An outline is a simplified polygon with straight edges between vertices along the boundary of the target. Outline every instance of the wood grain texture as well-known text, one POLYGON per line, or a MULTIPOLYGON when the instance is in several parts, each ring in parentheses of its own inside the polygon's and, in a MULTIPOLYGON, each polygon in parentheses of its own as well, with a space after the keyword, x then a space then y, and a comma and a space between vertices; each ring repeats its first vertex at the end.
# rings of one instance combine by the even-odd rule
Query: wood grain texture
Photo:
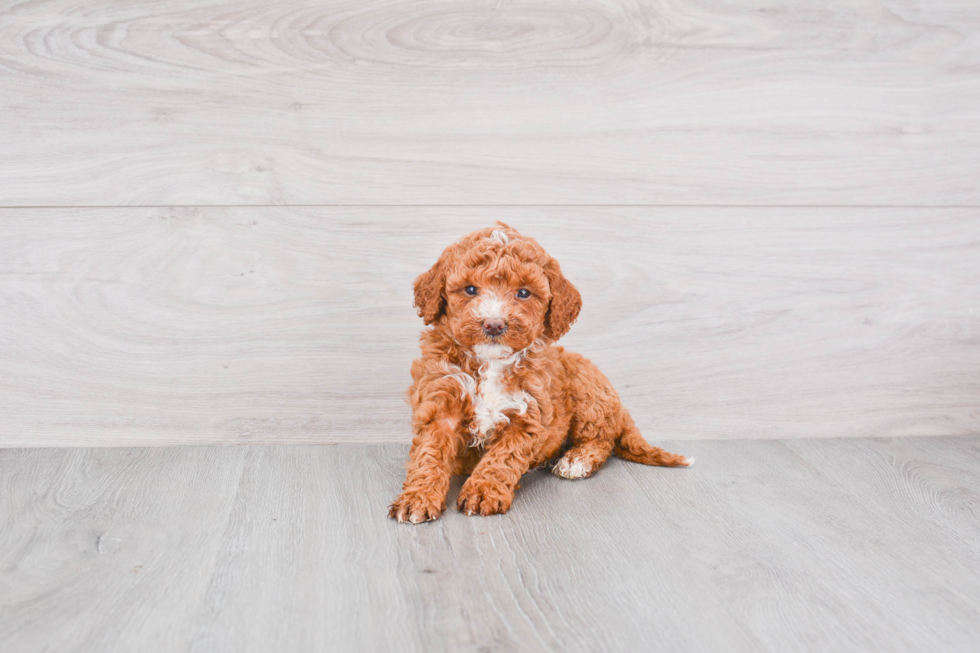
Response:
POLYGON ((980 438, 970 437, 670 443, 699 462, 686 471, 649 468, 613 460, 592 479, 570 483, 542 471, 529 473, 509 515, 474 519, 452 510, 437 522, 420 526, 399 525, 385 518, 386 505, 399 490, 405 446, 379 446, 0 450, 0 644, 4 651, 200 651, 365 650, 471 651, 720 650, 732 651, 975 650, 980 637, 980 494, 980 438))
POLYGON ((543 242, 584 296, 584 312, 562 344, 593 359, 613 382, 648 438, 756 438, 976 434, 980 431, 980 220, 976 209, 879 209, 537 208, 533 209, 259 208, 0 210, 0 443, 5 446, 242 443, 408 442, 409 414, 403 399, 422 324, 412 308, 411 283, 459 235, 502 219, 543 242))
POLYGON ((153 0, 135 3, 21 1, 3 3, 0 23, 0 205, 489 204, 977 205, 980 198, 980 12, 972 2, 892 0, 805 2, 795 0, 614 2, 579 0, 479 1, 309 0, 153 0))

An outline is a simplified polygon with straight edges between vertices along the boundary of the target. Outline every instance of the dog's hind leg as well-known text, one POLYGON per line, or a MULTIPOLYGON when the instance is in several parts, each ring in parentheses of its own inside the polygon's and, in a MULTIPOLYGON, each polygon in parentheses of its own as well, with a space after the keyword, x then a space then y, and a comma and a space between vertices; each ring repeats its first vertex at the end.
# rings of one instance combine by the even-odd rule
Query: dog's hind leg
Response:
POLYGON ((599 469, 612 453, 621 429, 617 415, 599 402, 590 402, 590 405, 579 405, 570 426, 569 439, 571 446, 554 466, 552 470, 555 475, 568 479, 586 478, 592 475, 599 469))
POLYGON ((614 445, 612 441, 605 439, 593 438, 572 446, 554 466, 552 470, 555 475, 568 479, 575 479, 586 478, 595 473, 612 453, 614 445))
POLYGON ((572 446, 553 467, 553 473, 563 478, 572 479, 586 478, 594 474, 613 452, 623 459, 647 465, 668 466, 689 466, 694 459, 671 453, 646 443, 629 414, 624 408, 617 419, 605 419, 599 424, 590 422, 583 425, 573 423, 570 436, 572 446))

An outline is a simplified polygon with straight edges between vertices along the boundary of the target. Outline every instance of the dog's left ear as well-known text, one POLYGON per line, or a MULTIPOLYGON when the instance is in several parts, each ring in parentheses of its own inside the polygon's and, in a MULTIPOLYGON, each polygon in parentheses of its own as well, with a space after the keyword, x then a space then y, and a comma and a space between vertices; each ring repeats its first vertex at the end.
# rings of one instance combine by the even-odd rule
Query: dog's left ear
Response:
POLYGON ((430 325, 444 312, 446 301, 443 290, 445 282, 445 271, 447 254, 443 253, 431 269, 419 276, 414 283, 414 304, 420 317, 422 317, 425 325, 430 325))
POLYGON ((548 311, 545 318, 545 336, 555 342, 567 332, 578 316, 582 305, 580 293, 562 274, 559 265, 556 260, 552 259, 544 266, 544 271, 549 283, 552 296, 548 311))

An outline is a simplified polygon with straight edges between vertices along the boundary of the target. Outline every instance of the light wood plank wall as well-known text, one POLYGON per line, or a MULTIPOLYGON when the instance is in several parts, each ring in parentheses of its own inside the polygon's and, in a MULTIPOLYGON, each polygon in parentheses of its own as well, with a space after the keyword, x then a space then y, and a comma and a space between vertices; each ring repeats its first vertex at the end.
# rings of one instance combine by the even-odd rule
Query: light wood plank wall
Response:
POLYGON ((6 155, 0 158, 0 204, 11 206, 225 204, 633 204, 976 205, 980 200, 980 12, 974 3, 954 0, 703 1, 457 0, 151 0, 135 3, 59 0, 5 3, 0 20, 0 128, 6 155))
POLYGON ((975 431, 980 383, 980 263, 980 225, 973 209, 677 208, 382 208, 213 207, 185 208, 0 210, 1 325, 5 351, 0 363, 0 407, 7 444, 255 442, 407 441, 409 412, 402 399, 421 324, 412 307, 411 278, 432 264, 450 234, 503 220, 541 239, 585 296, 584 313, 563 343, 593 358, 607 372, 650 437, 690 438, 954 434, 975 431))
POLYGON ((402 398, 420 324, 411 307, 410 283, 454 237, 501 219, 539 239, 559 260, 586 297, 585 310, 564 344, 594 358, 615 383, 650 439, 966 434, 980 432, 980 9, 958 1, 779 2, 369 1, 6 2, 0 15, 0 446, 258 442, 407 442, 408 412, 402 398))

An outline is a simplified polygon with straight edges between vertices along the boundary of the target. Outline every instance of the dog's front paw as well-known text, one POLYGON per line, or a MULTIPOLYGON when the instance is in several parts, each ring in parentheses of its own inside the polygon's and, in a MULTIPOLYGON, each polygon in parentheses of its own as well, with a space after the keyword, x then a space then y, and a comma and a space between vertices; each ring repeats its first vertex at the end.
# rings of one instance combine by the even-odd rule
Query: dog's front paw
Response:
POLYGON ((434 499, 430 496, 420 492, 409 490, 402 493, 391 505, 389 509, 389 517, 395 519, 401 523, 417 524, 437 519, 445 509, 445 502, 443 498, 434 499))
POLYGON ((478 515, 486 516, 506 513, 512 504, 513 498, 513 493, 503 488, 493 484, 484 482, 468 482, 462 488, 457 500, 457 507, 468 515, 478 515))

